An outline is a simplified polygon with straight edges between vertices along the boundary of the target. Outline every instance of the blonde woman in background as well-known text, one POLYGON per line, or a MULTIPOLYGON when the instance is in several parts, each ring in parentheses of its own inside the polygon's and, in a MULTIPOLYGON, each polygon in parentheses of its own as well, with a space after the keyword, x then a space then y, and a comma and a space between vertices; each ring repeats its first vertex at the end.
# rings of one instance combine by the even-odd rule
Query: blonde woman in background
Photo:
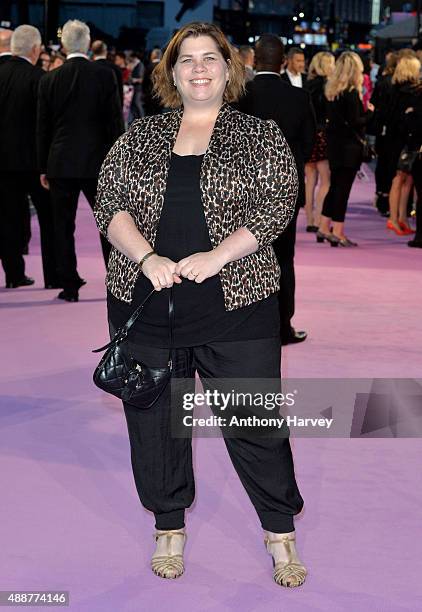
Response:
POLYGON ((409 226, 407 218, 407 207, 409 196, 413 181, 411 173, 398 169, 399 157, 407 141, 406 124, 406 113, 416 105, 415 90, 420 82, 421 63, 415 55, 405 54, 399 60, 392 78, 392 95, 390 109, 387 121, 387 135, 390 151, 390 169, 393 179, 389 195, 390 216, 386 228, 402 236, 414 233, 409 226))
POLYGON ((310 93, 317 121, 317 132, 314 147, 310 158, 305 166, 306 188, 306 199, 305 210, 307 221, 306 232, 316 232, 318 229, 323 201, 328 192, 330 184, 330 173, 327 150, 326 123, 326 102, 324 90, 327 79, 334 71, 335 59, 330 52, 319 52, 313 57, 309 67, 308 75, 305 87, 310 93), (314 200, 316 205, 314 210, 314 200), (318 188, 315 192, 318 183, 318 188))
POLYGON ((374 108, 372 104, 368 103, 368 111, 364 111, 362 100, 363 66, 362 60, 356 53, 347 51, 341 54, 337 60, 333 74, 328 78, 325 91, 327 101, 327 133, 328 155, 331 177, 330 187, 324 201, 320 225, 317 234, 317 242, 327 241, 333 246, 352 247, 358 245, 346 236, 344 232, 344 224, 348 201, 353 183, 363 159, 363 147, 362 140, 367 122, 371 116, 374 108))

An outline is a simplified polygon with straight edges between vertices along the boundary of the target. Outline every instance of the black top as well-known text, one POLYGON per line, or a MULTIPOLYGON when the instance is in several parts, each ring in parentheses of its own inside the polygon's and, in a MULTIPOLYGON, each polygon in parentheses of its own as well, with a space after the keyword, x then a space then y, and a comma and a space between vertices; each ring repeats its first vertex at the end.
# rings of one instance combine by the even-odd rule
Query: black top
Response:
MULTIPOLYGON (((277 293, 261 301, 232 311, 225 311, 223 294, 219 274, 199 283, 184 278, 181 284, 174 284, 174 347, 196 346, 216 340, 230 341, 279 336, 279 315, 277 293)), ((212 250, 201 199, 200 184, 200 172, 203 156, 179 156, 172 153, 165 197, 157 232, 154 251, 177 262, 190 254, 212 250)), ((139 343, 160 347, 168 346, 168 288, 153 294, 135 325, 132 338, 139 343)), ((152 289, 152 283, 141 273, 135 285, 134 296, 131 304, 118 300, 109 291, 108 296, 109 319, 115 329, 124 324, 134 310, 152 289)))
POLYGON ((306 81, 304 85, 305 89, 310 93, 312 104, 315 112, 317 127, 320 130, 325 128, 326 120, 326 114, 327 110, 326 105, 326 100, 324 90, 326 82, 326 78, 318 75, 314 78, 306 81))
POLYGON ((389 153, 389 169, 391 176, 394 176, 402 149, 407 145, 411 149, 418 150, 420 146, 420 142, 418 138, 418 113, 420 113, 421 97, 421 84, 406 83, 394 84, 391 89, 390 102, 386 115, 386 141, 389 153), (413 108, 413 112, 405 113, 408 108, 413 108))
POLYGON ((374 115, 371 122, 371 133, 377 136, 381 135, 385 136, 385 129, 388 119, 388 115, 391 102, 392 88, 392 75, 381 75, 377 80, 370 101, 375 107, 374 115))
POLYGON ((372 117, 372 112, 368 111, 364 112, 363 104, 356 89, 348 91, 343 91, 334 101, 327 101, 327 127, 328 157, 331 168, 344 167, 358 168, 362 162, 363 156, 363 148, 361 140, 365 134, 365 128, 368 121, 372 117))

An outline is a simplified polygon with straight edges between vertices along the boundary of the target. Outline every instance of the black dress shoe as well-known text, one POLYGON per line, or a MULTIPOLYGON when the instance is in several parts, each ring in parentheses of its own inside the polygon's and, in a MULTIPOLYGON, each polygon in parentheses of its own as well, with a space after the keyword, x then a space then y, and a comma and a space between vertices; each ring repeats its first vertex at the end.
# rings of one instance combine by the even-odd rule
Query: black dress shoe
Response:
POLYGON ((303 331, 296 331, 296 330, 292 328, 291 332, 283 337, 283 335, 282 334, 281 340, 282 340, 281 344, 283 345, 294 344, 302 342, 307 339, 307 332, 303 331))
POLYGON ((408 243, 407 243, 409 247, 418 248, 422 248, 422 240, 413 239, 413 240, 408 241, 408 243))
POLYGON ((23 286, 28 286, 33 285, 35 281, 32 278, 25 276, 20 280, 18 281, 6 282, 6 288, 17 288, 23 286))
POLYGON ((314 225, 310 225, 306 226, 306 232, 310 233, 314 233, 318 232, 319 227, 314 225))
POLYGON ((58 294, 57 298, 63 300, 70 302, 78 302, 79 298, 77 292, 71 292, 63 290, 58 294))
MULTIPOLYGON (((62 289, 63 287, 63 285, 58 282, 56 283, 51 283, 45 284, 45 289, 62 289)), ((78 281, 77 287, 78 289, 87 284, 87 282, 85 279, 81 278, 78 281)))

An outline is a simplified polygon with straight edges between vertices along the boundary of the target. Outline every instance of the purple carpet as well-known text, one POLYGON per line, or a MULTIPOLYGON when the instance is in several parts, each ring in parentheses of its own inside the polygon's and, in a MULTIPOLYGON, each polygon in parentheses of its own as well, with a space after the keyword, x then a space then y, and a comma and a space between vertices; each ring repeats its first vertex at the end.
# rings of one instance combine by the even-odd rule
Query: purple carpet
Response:
MULTIPOLYGON (((37 280, 34 287, 0 291, 2 353, 1 384, 1 450, 0 590, 68 590, 71 610, 111 612, 163 610, 182 611, 319 611, 382 612, 422 609, 421 557, 422 523, 421 441, 417 439, 292 439, 296 473, 306 508, 296 520, 298 550, 310 572, 307 581, 300 589, 284 589, 273 583, 271 558, 266 554, 257 517, 229 461, 222 439, 197 439, 193 442, 198 497, 187 518, 186 574, 174 582, 156 578, 149 569, 153 528, 152 516, 140 506, 132 478, 126 424, 119 402, 95 389, 90 378, 98 357, 89 351, 107 339, 102 260, 94 220, 83 199, 78 212, 77 241, 80 274, 88 280, 79 304, 62 303, 55 299, 56 291, 43 290, 37 226, 35 221, 26 272, 37 280)), ((408 378, 421 376, 422 251, 407 248, 405 239, 386 232, 385 222, 372 207, 373 183, 356 182, 347 222, 347 233, 361 245, 356 249, 336 249, 315 243, 315 235, 306 234, 301 214, 297 245, 297 301, 295 327, 309 331, 308 341, 283 351, 283 375, 290 377, 379 377, 408 378)))

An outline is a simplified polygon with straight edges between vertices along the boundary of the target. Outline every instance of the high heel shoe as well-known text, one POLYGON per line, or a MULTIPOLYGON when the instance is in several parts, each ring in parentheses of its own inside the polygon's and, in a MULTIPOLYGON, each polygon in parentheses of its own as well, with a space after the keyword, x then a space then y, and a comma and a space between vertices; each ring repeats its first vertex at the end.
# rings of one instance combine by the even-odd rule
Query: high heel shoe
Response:
POLYGON ((336 247, 338 244, 339 239, 331 234, 326 234, 318 230, 316 234, 316 239, 317 243, 323 243, 324 241, 325 240, 331 244, 329 245, 336 247))
POLYGON ((402 236, 406 235, 404 231, 400 228, 398 228, 393 224, 391 220, 388 220, 386 226, 387 229, 390 230, 394 231, 397 235, 402 236))
POLYGON ((337 247, 339 243, 339 238, 338 238, 331 233, 329 234, 325 234, 322 232, 318 231, 316 235, 317 237, 317 242, 324 242, 325 239, 332 247, 337 247))
POLYGON ((415 232, 409 225, 404 222, 399 220, 398 223, 398 224, 400 228, 404 233, 406 235, 414 234, 415 232))
POLYGON ((184 563, 182 554, 170 555, 171 545, 171 538, 175 536, 183 536, 185 543, 187 536, 183 531, 170 530, 168 531, 156 532, 153 536, 156 543, 160 537, 167 537, 167 554, 158 556, 152 557, 151 564, 152 571, 158 576, 163 578, 174 579, 180 577, 184 572, 184 563))
POLYGON ((307 570, 303 564, 295 560, 297 557, 294 553, 290 544, 290 542, 295 542, 295 537, 283 536, 279 538, 271 540, 267 536, 264 540, 264 543, 269 554, 272 554, 269 548, 269 544, 277 543, 281 542, 284 546, 289 560, 286 562, 282 561, 275 563, 273 556, 273 564, 274 570, 273 577, 275 582, 279 585, 286 587, 296 587, 301 586, 304 582, 307 574, 307 570))
POLYGON ((345 237, 341 239, 340 238, 338 244, 343 247, 354 247, 358 246, 358 243, 351 241, 349 238, 345 237))

